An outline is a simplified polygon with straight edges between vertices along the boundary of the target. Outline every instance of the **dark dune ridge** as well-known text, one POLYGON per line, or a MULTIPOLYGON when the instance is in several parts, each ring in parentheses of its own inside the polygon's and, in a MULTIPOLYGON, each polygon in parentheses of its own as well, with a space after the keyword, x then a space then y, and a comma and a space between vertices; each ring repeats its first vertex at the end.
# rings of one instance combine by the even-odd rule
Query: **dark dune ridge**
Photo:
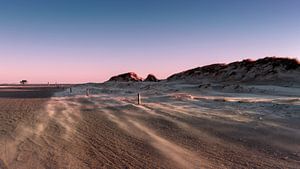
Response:
POLYGON ((249 59, 237 62, 233 62, 228 64, 214 64, 206 66, 199 67, 174 74, 167 78, 168 81, 180 80, 187 81, 199 81, 222 82, 249 82, 253 83, 258 82, 269 82, 271 81, 275 83, 285 83, 289 80, 289 83, 295 83, 300 84, 300 63, 295 59, 285 58, 269 57, 264 58, 253 61, 249 59))

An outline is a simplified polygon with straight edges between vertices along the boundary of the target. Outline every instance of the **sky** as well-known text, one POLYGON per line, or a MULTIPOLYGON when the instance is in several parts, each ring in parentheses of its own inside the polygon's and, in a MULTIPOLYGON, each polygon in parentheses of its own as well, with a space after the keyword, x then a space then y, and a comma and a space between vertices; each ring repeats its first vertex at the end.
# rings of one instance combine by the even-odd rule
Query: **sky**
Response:
POLYGON ((0 83, 16 83, 25 78, 31 83, 69 83, 102 82, 114 75, 132 71, 145 78, 150 72, 160 78, 165 78, 172 74, 192 68, 215 63, 227 63, 248 58, 255 59, 270 56, 290 57, 300 59, 300 0, 294 0, 144 0, 17 0, 0 0, 0 83))

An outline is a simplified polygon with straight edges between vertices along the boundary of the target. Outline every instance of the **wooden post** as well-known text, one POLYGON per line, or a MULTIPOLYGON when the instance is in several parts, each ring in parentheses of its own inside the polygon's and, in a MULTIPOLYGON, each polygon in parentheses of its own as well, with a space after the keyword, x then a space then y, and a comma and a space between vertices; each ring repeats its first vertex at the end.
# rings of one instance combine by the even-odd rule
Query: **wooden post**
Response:
POLYGON ((89 89, 87 87, 86 92, 86 96, 89 96, 89 89))
POLYGON ((70 87, 70 93, 72 93, 72 87, 70 87))
POLYGON ((141 101, 141 97, 139 92, 137 96, 138 98, 138 105, 142 104, 141 101))

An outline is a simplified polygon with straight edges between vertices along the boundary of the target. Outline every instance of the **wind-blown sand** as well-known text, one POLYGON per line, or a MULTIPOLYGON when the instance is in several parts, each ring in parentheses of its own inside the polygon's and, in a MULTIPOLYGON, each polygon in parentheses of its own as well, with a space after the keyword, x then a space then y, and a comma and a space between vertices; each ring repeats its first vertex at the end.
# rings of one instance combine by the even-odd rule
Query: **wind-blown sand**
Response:
POLYGON ((299 88, 256 86, 242 86, 243 89, 252 88, 252 92, 245 90, 236 91, 220 88, 199 88, 199 85, 160 82, 156 83, 114 83, 79 85, 73 88, 71 95, 68 90, 56 93, 50 98, 18 98, 4 97, 0 98, 0 168, 11 168, 15 169, 30 168, 188 168, 300 168, 300 105, 299 88), (139 91, 142 96, 142 105, 137 105, 136 96, 139 91), (85 96, 86 89, 90 90, 90 96, 85 96))

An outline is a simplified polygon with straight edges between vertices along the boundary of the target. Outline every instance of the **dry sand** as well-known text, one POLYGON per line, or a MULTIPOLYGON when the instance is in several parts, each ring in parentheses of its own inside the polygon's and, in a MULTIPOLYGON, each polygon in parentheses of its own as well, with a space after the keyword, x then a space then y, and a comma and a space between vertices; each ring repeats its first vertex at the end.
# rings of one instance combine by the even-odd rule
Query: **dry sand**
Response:
MULTIPOLYGON (((14 97, 12 93, 2 95, 0 91, 0 148, 0 168, 20 169, 25 168, 68 168, 72 169, 79 168, 300 168, 300 99, 298 95, 285 96, 281 87, 280 96, 276 96, 276 91, 272 88, 272 96, 264 93, 225 93, 219 90, 207 89, 199 89, 198 86, 185 84, 147 83, 106 83, 108 84, 83 85, 74 87, 71 95, 68 90, 56 93, 54 97, 50 97, 49 92, 41 98, 35 98, 42 93, 31 92, 26 98, 14 97), (142 96, 143 105, 136 105, 136 95, 139 91, 142 96), (87 87, 91 94, 88 98, 85 94, 87 87)), ((291 89, 300 92, 298 88, 291 89)))

